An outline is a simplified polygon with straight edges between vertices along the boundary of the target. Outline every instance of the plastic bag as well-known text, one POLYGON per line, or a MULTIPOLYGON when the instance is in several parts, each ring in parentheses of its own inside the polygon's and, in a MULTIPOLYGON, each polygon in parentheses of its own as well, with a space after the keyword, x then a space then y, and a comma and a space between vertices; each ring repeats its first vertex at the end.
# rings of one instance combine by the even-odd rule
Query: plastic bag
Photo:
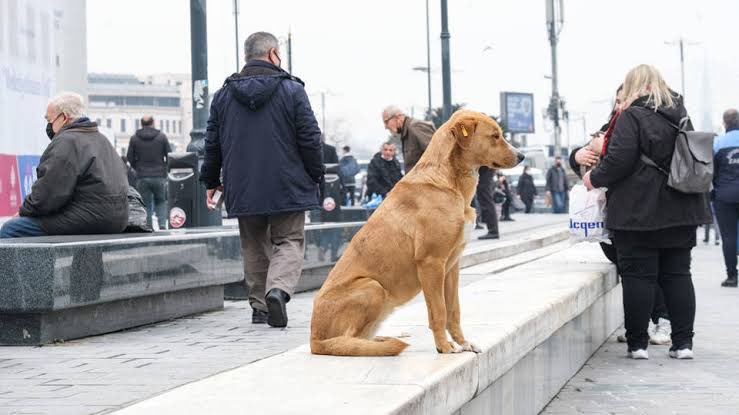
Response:
POLYGON ((574 186, 569 193, 570 207, 570 216, 569 221, 570 239, 576 242, 583 242, 581 241, 611 243, 609 237, 608 232, 605 226, 606 210, 606 188, 599 188, 588 191, 584 185, 579 184, 574 186))
POLYGON ((128 190, 128 203, 129 209, 128 224, 124 232, 128 233, 131 232, 153 232, 153 230, 147 223, 147 213, 141 196, 137 190, 133 187, 129 185, 128 190))

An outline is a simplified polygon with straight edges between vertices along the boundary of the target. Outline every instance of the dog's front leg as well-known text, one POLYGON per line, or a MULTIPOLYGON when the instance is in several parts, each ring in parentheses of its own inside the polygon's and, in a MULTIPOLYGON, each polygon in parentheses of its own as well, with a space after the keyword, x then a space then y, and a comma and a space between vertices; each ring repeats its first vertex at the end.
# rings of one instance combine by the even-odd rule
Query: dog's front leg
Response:
POLYGON ((466 340, 463 333, 460 322, 461 314, 459 298, 459 262, 457 261, 448 272, 445 279, 445 287, 444 292, 447 314, 447 329, 455 342, 462 347, 463 350, 478 353, 481 351, 478 347, 466 340))
POLYGON ((445 277, 444 260, 430 258, 418 261, 418 273, 428 312, 429 326, 432 331, 437 351, 440 353, 457 353, 462 351, 461 347, 449 341, 446 334, 447 318, 447 312, 444 297, 444 283, 445 277))

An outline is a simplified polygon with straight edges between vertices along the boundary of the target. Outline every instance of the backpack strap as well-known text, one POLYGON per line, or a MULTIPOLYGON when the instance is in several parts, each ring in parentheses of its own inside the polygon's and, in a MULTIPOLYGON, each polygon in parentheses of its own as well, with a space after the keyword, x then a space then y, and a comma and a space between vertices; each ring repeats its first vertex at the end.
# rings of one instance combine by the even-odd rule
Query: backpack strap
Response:
POLYGON ((667 176, 671 175, 665 170, 658 165, 650 158, 643 153, 641 153, 640 156, 641 161, 647 165, 655 168, 659 171, 667 176))

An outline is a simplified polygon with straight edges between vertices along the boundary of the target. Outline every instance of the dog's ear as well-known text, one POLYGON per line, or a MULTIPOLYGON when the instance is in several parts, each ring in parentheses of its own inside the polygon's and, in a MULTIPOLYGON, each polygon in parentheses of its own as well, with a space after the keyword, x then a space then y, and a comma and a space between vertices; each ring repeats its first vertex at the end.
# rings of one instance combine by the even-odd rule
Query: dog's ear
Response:
POLYGON ((466 149, 470 147, 472 143, 472 138, 474 134, 477 124, 477 120, 473 118, 462 118, 454 123, 451 128, 451 132, 454 137, 456 142, 461 148, 466 149))

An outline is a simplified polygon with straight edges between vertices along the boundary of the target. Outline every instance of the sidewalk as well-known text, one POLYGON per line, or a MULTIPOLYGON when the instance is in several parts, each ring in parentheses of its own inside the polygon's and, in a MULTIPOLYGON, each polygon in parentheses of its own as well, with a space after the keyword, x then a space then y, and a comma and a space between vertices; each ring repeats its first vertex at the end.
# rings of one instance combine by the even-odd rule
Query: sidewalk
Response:
POLYGON ((739 342, 739 290, 719 287, 725 276, 721 247, 700 243, 693 253, 693 277, 696 290, 697 304, 694 345, 695 361, 679 361, 667 357, 668 346, 649 346, 649 361, 626 360, 626 346, 616 342, 615 334, 593 356, 542 413, 547 415, 568 414, 739 414, 739 359, 737 353, 739 342))
MULTIPOLYGON (((226 302, 224 310, 202 314, 130 330, 41 347, 0 347, 0 414, 90 414, 110 411, 181 385, 260 360, 296 347, 307 342, 314 292, 295 294, 288 307, 290 319, 288 329, 282 330, 250 324, 251 310, 246 302, 226 302)), ((565 227, 566 215, 516 215, 517 222, 501 222, 501 241, 475 241, 471 246, 504 244, 537 230, 559 226, 565 227)), ((478 280, 478 275, 468 275, 461 280, 462 285, 478 280)), ((476 236, 485 232, 476 230, 476 236)))

